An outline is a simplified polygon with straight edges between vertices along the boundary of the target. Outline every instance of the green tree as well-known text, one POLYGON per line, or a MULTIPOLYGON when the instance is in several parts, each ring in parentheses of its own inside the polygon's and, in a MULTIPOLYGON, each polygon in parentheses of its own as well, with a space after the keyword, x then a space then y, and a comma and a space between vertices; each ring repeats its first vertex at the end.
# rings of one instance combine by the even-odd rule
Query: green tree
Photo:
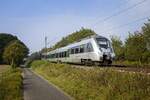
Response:
POLYGON ((125 54, 126 60, 133 61, 139 61, 139 63, 149 63, 150 61, 150 19, 147 24, 146 22, 142 28, 142 31, 140 32, 134 32, 134 34, 130 34, 128 38, 126 39, 125 46, 126 50, 125 54))
POLYGON ((116 60, 123 60, 124 58, 124 48, 123 43, 120 39, 120 38, 116 36, 112 36, 111 38, 113 49, 114 47, 114 51, 116 55, 116 60))
POLYGON ((134 61, 139 61, 140 63, 145 61, 143 59, 143 54, 145 53, 146 49, 146 45, 143 34, 142 34, 139 32, 135 32, 134 34, 130 34, 128 38, 127 38, 125 43, 126 51, 125 55, 127 60, 134 61))
POLYGON ((142 28, 142 31, 146 42, 148 43, 146 44, 150 46, 150 19, 147 24, 146 22, 142 28))
POLYGON ((29 51, 27 47, 21 42, 18 40, 14 40, 16 41, 12 41, 5 49, 3 54, 3 58, 6 62, 8 64, 12 64, 10 65, 14 68, 20 65, 25 57, 27 57, 29 51))
POLYGON ((80 30, 73 33, 63 38, 62 39, 61 41, 57 42, 55 46, 52 48, 54 49, 58 48, 63 47, 72 43, 76 41, 80 41, 79 40, 87 37, 88 36, 95 35, 96 34, 93 30, 89 29, 81 28, 80 30))
POLYGON ((4 50, 4 49, 10 42, 14 40, 18 40, 17 37, 10 34, 4 33, 0 33, 0 63, 3 63, 3 56, 2 58, 4 50))
POLYGON ((31 54, 27 59, 25 63, 25 64, 26 67, 30 67, 30 64, 35 60, 41 60, 41 55, 42 57, 41 52, 35 52, 31 54))
POLYGON ((143 59, 148 62, 150 62, 150 19, 147 24, 146 22, 142 28, 143 35, 146 46, 146 49, 144 53, 143 54, 143 59))

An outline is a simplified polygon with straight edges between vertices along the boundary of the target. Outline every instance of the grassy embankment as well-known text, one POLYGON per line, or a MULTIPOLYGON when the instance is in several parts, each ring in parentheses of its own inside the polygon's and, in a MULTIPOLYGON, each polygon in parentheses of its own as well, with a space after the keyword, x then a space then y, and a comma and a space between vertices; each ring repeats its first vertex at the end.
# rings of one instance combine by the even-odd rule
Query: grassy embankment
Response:
POLYGON ((113 64, 116 65, 123 65, 129 67, 143 68, 150 68, 150 63, 143 63, 136 61, 129 61, 125 60, 127 61, 114 61, 113 64))
POLYGON ((11 69, 10 67, 6 66, 0 66, 0 100, 23 100, 22 87, 22 81, 21 70, 19 69, 11 69))
POLYGON ((118 72, 111 69, 106 69, 96 68, 88 70, 77 68, 73 68, 66 64, 57 64, 51 63, 44 61, 34 61, 31 65, 33 70, 44 77, 46 79, 56 85, 69 94, 77 100, 150 100, 150 76, 146 75, 138 74, 134 74, 126 72, 124 73, 118 72))

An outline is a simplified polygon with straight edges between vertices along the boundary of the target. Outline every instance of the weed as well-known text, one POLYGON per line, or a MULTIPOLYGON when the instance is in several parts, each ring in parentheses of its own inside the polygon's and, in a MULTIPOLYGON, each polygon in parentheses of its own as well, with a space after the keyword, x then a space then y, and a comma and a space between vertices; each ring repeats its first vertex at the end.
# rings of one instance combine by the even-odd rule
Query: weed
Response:
POLYGON ((33 70, 41 75, 48 80, 56 85, 61 88, 73 97, 78 100, 150 100, 150 76, 141 74, 124 72, 125 73, 118 72, 114 70, 109 68, 109 69, 96 68, 88 70, 76 68, 71 67, 71 65, 63 64, 57 64, 51 63, 44 61, 35 61, 31 64, 33 69, 33 70))

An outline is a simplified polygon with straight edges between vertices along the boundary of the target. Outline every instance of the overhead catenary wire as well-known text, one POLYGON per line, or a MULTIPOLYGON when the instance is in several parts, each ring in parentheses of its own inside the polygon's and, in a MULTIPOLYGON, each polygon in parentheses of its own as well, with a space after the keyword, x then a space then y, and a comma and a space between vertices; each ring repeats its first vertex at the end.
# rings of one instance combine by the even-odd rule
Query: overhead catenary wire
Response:
MULTIPOLYGON (((127 3, 131 0, 126 0, 125 3, 122 3, 113 10, 117 10, 117 9, 122 7, 123 6, 127 5, 127 3)), ((96 16, 98 17, 94 18, 94 20, 99 20, 101 18, 102 20, 102 16, 96 16)), ((91 25, 90 23, 89 25, 91 25)))
MULTIPOLYGON (((90 27, 95 27, 98 23, 100 23, 100 22, 105 22, 105 21, 108 21, 110 19, 123 13, 129 11, 131 9, 135 8, 136 7, 146 2, 146 1, 148 1, 148 0, 143 0, 136 3, 136 4, 134 4, 126 8, 114 13, 112 15, 108 16, 103 19, 99 20, 96 23, 89 25, 90 27)), ((114 29, 118 29, 128 25, 134 22, 130 22, 131 23, 124 24, 114 28, 111 28, 106 31, 105 31, 106 33, 107 31, 114 30, 114 29)), ((147 18, 142 18, 137 20, 136 21, 140 21, 140 20, 143 20, 147 18)), ((47 45, 49 45, 51 42, 48 42, 48 44, 47 45)), ((129 0, 126 1, 129 2, 129 0)), ((147 17, 148 18, 148 17, 147 17)), ((98 18, 97 18, 98 19, 98 18)), ((134 21, 135 22, 135 21, 134 21)), ((104 31, 103 31, 104 32, 104 31)), ((56 38, 55 38, 56 39, 56 38)))
POLYGON ((104 19, 99 20, 95 23, 91 25, 88 26, 93 27, 96 25, 101 22, 104 22, 110 19, 123 13, 129 11, 129 10, 134 8, 146 2, 147 1, 149 0, 143 0, 139 2, 128 7, 117 12, 112 14, 112 15, 109 16, 104 18, 104 19))
MULTIPOLYGON (((122 3, 122 4, 117 7, 118 8, 119 8, 123 5, 126 5, 122 3)), ((50 41, 46 44, 49 45, 52 43, 50 41)), ((130 1, 131 0, 126 0, 126 3, 130 1)), ((57 39, 56 38, 52 39, 54 40, 50 40, 53 41, 57 39)), ((71 33, 69 32, 71 31, 67 32, 65 33, 71 33)), ((98 19, 100 17, 95 18, 98 19)))
POLYGON ((107 29, 109 30, 102 31, 99 33, 103 33, 108 32, 114 30, 119 29, 132 24, 136 22, 143 21, 141 20, 149 19, 150 17, 150 16, 146 16, 148 17, 143 17, 135 20, 131 22, 127 23, 114 27, 107 29))

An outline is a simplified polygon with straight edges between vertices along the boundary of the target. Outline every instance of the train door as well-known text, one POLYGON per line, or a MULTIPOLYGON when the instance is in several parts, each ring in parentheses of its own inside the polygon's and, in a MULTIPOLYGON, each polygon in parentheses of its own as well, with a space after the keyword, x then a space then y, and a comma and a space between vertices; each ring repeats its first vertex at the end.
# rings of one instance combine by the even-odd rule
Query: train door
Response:
POLYGON ((80 56, 81 58, 80 51, 80 47, 79 46, 75 48, 75 49, 74 62, 76 63, 80 63, 80 56))
POLYGON ((73 63, 74 61, 75 49, 76 48, 72 48, 68 51, 70 51, 69 56, 68 62, 73 63))

